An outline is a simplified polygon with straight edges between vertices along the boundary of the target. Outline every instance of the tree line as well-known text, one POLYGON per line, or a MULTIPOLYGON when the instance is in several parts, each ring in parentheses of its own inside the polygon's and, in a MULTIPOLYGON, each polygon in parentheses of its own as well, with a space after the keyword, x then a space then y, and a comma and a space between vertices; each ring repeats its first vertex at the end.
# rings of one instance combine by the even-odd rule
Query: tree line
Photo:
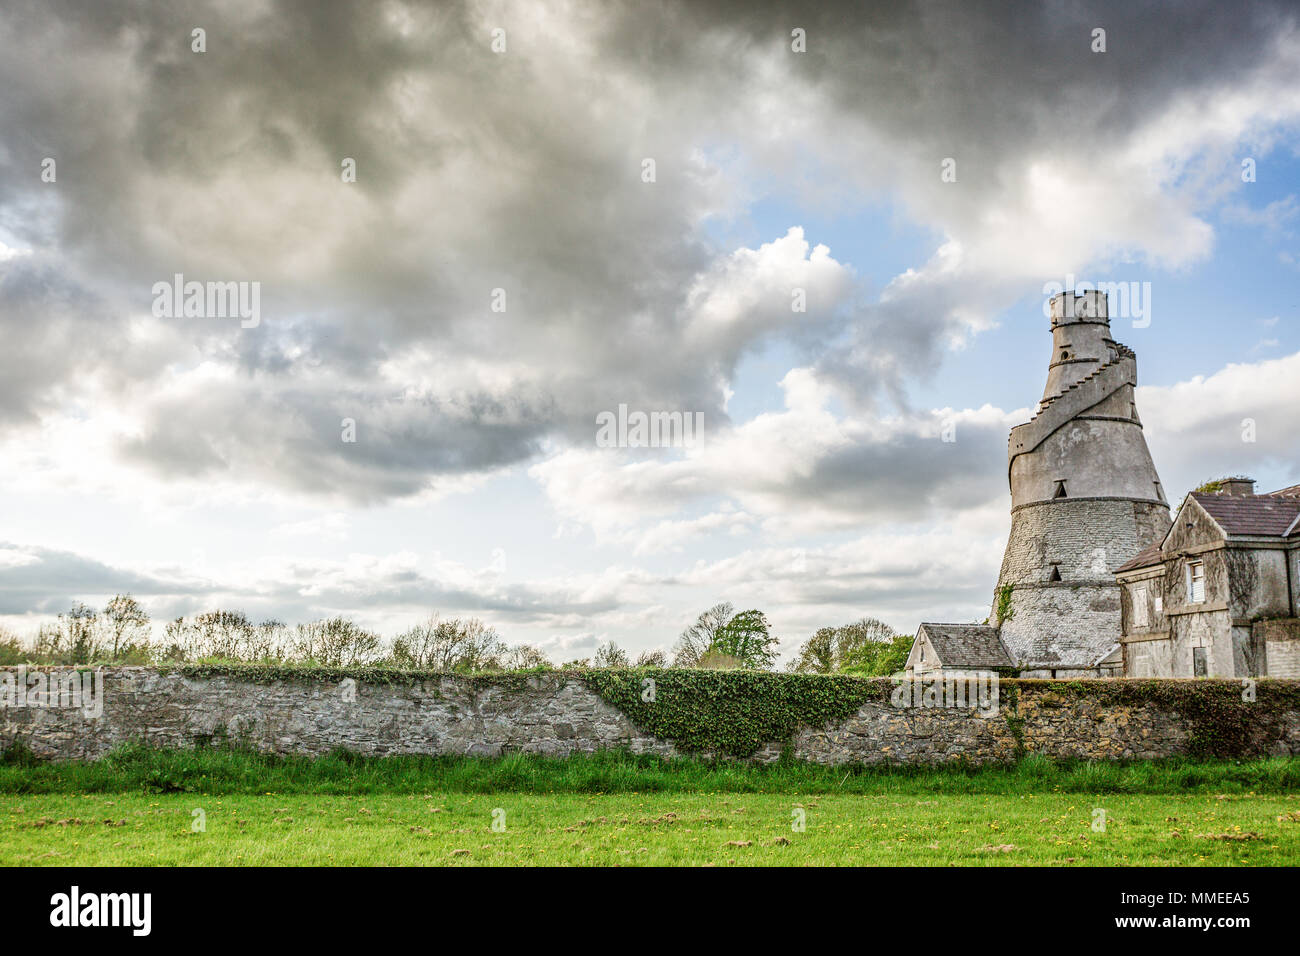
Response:
MULTIPOLYGON (((477 618, 433 616, 389 639, 341 616, 291 626, 277 620, 254 622, 241 611, 215 610, 166 622, 159 638, 144 607, 130 594, 114 596, 100 611, 80 602, 25 641, 0 629, 0 665, 164 664, 224 661, 340 667, 375 666, 454 672, 543 670, 556 666, 539 647, 507 644, 495 629, 477 618)), ((684 629, 671 651, 653 648, 634 657, 613 641, 599 645, 592 656, 562 662, 560 668, 658 667, 775 670, 779 643, 762 611, 751 609, 738 612, 726 601, 710 608, 684 629)), ((821 628, 799 648, 785 669, 801 673, 841 673, 865 676, 886 675, 902 670, 913 637, 897 634, 880 620, 864 618, 846 626, 821 628)))

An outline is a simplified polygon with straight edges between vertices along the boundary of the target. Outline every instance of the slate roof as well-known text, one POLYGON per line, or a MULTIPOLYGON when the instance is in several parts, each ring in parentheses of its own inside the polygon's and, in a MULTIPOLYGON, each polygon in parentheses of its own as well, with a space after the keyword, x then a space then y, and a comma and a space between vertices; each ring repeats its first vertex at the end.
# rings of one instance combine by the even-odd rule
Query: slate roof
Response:
MULTIPOLYGON (((1086 615, 1061 614, 1044 621, 1035 628, 1022 649, 1016 648, 1022 655, 1016 663, 1022 670, 1053 669, 1091 669, 1111 650, 1120 626, 1116 620, 1113 631, 1108 627, 1098 627, 1095 619, 1086 615)), ((1118 608, 1118 592, 1114 604, 1118 608)))
POLYGON ((1097 666, 1113 664, 1122 664, 1122 652, 1120 644, 1115 644, 1111 650, 1096 662, 1097 666))
POLYGON ((1117 568, 1115 574, 1159 564, 1163 559, 1161 548, 1161 543, 1157 543, 1141 551, 1131 559, 1117 568))
POLYGON ((950 668, 1011 668, 1014 664, 995 627, 985 625, 922 623, 918 632, 918 638, 923 631, 939 658, 941 665, 950 668))
MULTIPOLYGON (((1194 492, 1190 494, 1219 525, 1229 537, 1300 537, 1300 484, 1261 495, 1226 495, 1218 493, 1194 492)), ((1143 550, 1116 569, 1115 573, 1121 573, 1159 564, 1164 558, 1158 543, 1143 550)))
POLYGON ((1236 496, 1197 492, 1190 494, 1220 526, 1228 536, 1266 536, 1281 537, 1285 535, 1300 514, 1300 497, 1291 497, 1274 493, 1266 495, 1236 496))

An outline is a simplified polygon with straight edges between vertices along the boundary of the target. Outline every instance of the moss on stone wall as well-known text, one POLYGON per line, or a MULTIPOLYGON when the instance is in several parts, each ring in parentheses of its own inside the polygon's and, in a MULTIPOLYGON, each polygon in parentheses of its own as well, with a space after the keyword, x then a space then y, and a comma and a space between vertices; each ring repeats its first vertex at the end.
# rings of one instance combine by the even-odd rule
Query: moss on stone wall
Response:
POLYGON ((1192 680, 1096 680, 1070 681, 1021 681, 1023 689, 1039 695, 1040 703, 1048 707, 1047 696, 1086 698, 1104 706, 1127 707, 1154 706, 1182 717, 1189 725, 1188 754, 1197 757, 1240 758, 1269 755, 1285 731, 1287 716, 1300 714, 1300 685, 1293 681, 1196 679, 1192 680))

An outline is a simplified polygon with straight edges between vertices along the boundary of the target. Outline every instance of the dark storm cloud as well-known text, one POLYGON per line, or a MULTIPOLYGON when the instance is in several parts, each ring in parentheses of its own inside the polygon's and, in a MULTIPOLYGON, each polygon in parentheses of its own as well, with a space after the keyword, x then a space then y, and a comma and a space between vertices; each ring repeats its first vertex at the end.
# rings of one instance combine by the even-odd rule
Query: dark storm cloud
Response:
POLYGON ((68 551, 0 542, 0 615, 61 614, 80 601, 99 603, 102 596, 123 593, 136 595, 156 621, 218 609, 245 611, 256 620, 306 621, 336 614, 401 609, 432 613, 441 609, 483 613, 519 624, 552 620, 559 616, 588 616, 617 609, 620 603, 612 592, 593 596, 576 587, 508 583, 484 579, 458 584, 410 568, 370 569, 364 576, 339 574, 336 566, 286 564, 251 588, 244 584, 200 580, 180 573, 142 573, 118 568, 68 551))
POLYGON ((1042 4, 603 5, 541 17, 534 6, 299 2, 259 4, 9 3, 0 15, 0 227, 35 252, 0 264, 0 318, 5 334, 0 429, 19 425, 92 387, 108 402, 129 392, 139 428, 120 442, 125 455, 168 474, 253 475, 265 482, 368 501, 409 494, 448 474, 489 471, 534 457, 548 440, 589 442, 595 413, 620 404, 697 410, 725 424, 720 387, 744 354, 775 334, 799 337, 827 375, 868 404, 882 387, 901 404, 909 381, 930 371, 957 326, 958 288, 938 280, 882 305, 836 310, 796 332, 739 317, 700 337, 687 294, 720 253, 699 225, 708 214, 742 211, 719 155, 738 151, 755 183, 774 179, 819 201, 848 201, 911 181, 907 205, 932 211, 938 159, 960 156, 962 189, 944 195, 946 227, 978 221, 1001 196, 1018 191, 1026 158, 1050 151, 1102 150, 1181 96, 1225 81, 1255 64, 1284 25, 1281 6, 1042 4), (264 318, 256 330, 213 319, 165 320, 162 334, 132 339, 127 323, 149 313, 151 285, 178 272, 190 279, 260 281, 264 318), (366 439, 350 446, 338 440, 341 417, 355 418, 366 439), (792 58, 788 38, 793 26, 808 30, 809 53, 792 58), (193 388, 184 379, 205 363, 226 373, 193 388), (1108 30, 1104 59, 1087 48, 1093 26, 1108 30), (58 183, 39 181, 43 157, 58 159, 58 183), (782 93, 796 88, 816 91, 780 113, 782 93), (490 30, 507 29, 508 53, 492 54, 490 30), (642 158, 658 160, 658 182, 639 181, 642 158), (357 160, 357 183, 339 182, 342 158, 357 160), (207 53, 190 52, 193 28, 207 30, 207 53), (507 312, 489 310, 494 288, 507 290, 507 312), (847 347, 822 353, 835 331, 848 332, 847 347), (781 121, 799 123, 803 142, 780 132, 781 121))
POLYGON ((33 613, 50 614, 65 612, 77 600, 86 595, 128 593, 150 598, 180 594, 198 596, 212 591, 211 587, 195 580, 173 579, 116 568, 98 561, 70 552, 47 548, 0 543, 0 615, 33 613))
POLYGON ((958 441, 945 442, 937 437, 900 436, 890 441, 866 442, 839 449, 818 459, 804 474, 769 490, 786 498, 786 508, 797 509, 800 502, 815 502, 817 508, 840 513, 855 523, 865 518, 895 521, 930 519, 984 504, 1006 493, 1007 481, 1002 462, 1006 453, 1006 429, 1001 426, 962 425, 957 428, 958 441))

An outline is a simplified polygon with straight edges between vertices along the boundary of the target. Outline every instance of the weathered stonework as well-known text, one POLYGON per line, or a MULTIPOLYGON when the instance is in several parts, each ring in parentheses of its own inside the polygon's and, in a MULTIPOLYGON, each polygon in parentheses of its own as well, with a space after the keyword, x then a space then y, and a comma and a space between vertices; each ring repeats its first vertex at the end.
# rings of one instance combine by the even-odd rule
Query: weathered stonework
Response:
POLYGON ((1289 678, 1300 678, 1300 618, 1289 618, 1256 622, 1253 626, 1253 637, 1255 642, 1266 650, 1267 671, 1270 676, 1289 678))
MULTIPOLYGON (((526 678, 474 679, 446 676, 404 683, 357 683, 309 677, 256 681, 228 674, 198 678, 148 668, 114 667, 103 669, 102 715, 93 718, 72 707, 0 707, 0 749, 19 741, 39 756, 56 759, 96 759, 126 741, 180 749, 224 740, 279 754, 321 755, 340 748, 364 755, 424 754, 497 756, 508 752, 566 755, 612 748, 670 756, 679 752, 672 742, 646 733, 596 694, 578 674, 544 674, 526 678)), ((898 708, 886 702, 866 704, 848 719, 798 731, 790 743, 794 757, 827 764, 896 762, 924 764, 959 760, 980 763, 1011 760, 1020 748, 1058 758, 1103 759, 1149 759, 1185 754, 1192 729, 1189 718, 1154 700, 1119 705, 1086 688, 1065 693, 1051 683, 1003 682, 1000 708, 988 717, 971 708, 898 708), (1014 712, 1007 691, 1016 686, 1014 712)), ((1282 718, 1272 752, 1300 754, 1300 713, 1289 711, 1282 718)), ((772 741, 753 756, 758 760, 777 759, 787 741, 772 741)))
POLYGON ((1012 429, 1008 447, 1008 476, 1012 499, 1012 525, 994 597, 992 622, 1000 627, 1001 638, 1024 676, 1078 676, 1101 673, 1100 664, 1120 641, 1120 592, 1112 572, 1135 554, 1164 536, 1170 522, 1167 503, 1147 447, 1135 403, 1136 355, 1111 337, 1105 293, 1090 290, 1082 293, 1064 292, 1051 299, 1052 352, 1044 395, 1032 420, 1012 429), (1010 589, 1013 616, 998 619, 998 602, 1010 589))
POLYGON ((637 752, 670 753, 671 745, 639 733, 622 713, 604 702, 581 681, 552 674, 528 678, 518 687, 445 677, 411 683, 367 684, 306 679, 256 682, 220 675, 197 679, 141 667, 104 667, 103 716, 92 720, 73 708, 0 709, 0 746, 22 738, 34 753, 62 758, 94 759, 127 740, 143 740, 155 746, 182 747, 222 740, 244 742, 259 750, 285 754, 321 755, 340 748, 366 755, 413 754, 499 755, 511 751, 559 755, 618 746, 637 752))

